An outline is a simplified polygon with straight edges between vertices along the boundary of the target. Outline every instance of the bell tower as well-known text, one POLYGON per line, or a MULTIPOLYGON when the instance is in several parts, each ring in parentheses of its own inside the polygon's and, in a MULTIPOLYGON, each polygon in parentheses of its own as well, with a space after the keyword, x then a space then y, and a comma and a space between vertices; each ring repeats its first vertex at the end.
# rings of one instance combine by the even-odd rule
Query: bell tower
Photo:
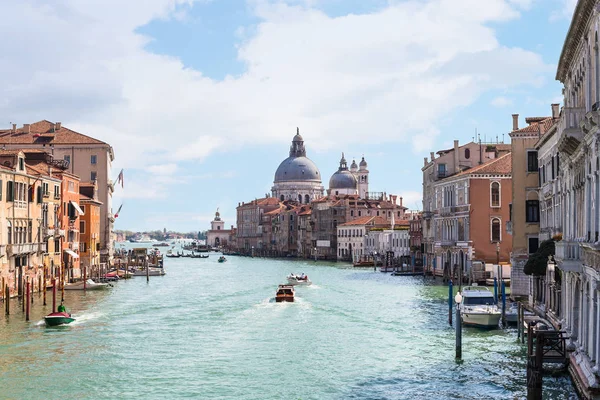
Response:
POLYGON ((215 217, 213 221, 211 221, 211 230, 223 230, 224 228, 224 221, 221 220, 219 210, 218 212, 218 207, 217 210, 215 214, 215 217))
POLYGON ((365 160, 364 155, 359 164, 359 169, 357 173, 358 187, 358 191, 359 195, 362 199, 366 198, 369 190, 369 182, 368 178, 369 172, 367 168, 367 163, 365 160))

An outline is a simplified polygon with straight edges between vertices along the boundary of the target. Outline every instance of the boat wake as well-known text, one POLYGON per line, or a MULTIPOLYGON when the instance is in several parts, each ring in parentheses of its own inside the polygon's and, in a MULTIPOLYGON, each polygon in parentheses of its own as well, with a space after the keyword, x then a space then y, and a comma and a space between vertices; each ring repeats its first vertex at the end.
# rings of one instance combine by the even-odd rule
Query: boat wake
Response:
POLYGON ((94 312, 90 313, 86 313, 81 315, 73 315, 73 318, 75 318, 75 322, 74 320, 70 325, 77 325, 82 324, 88 321, 97 319, 101 318, 104 314, 100 312, 94 312))

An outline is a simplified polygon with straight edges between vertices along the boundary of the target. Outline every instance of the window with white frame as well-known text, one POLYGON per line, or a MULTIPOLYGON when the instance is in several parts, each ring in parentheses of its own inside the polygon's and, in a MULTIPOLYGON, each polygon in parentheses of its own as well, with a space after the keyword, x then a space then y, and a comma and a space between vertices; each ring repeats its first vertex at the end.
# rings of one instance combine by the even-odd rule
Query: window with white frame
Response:
POLYGON ((499 218, 492 218, 491 223, 491 241, 494 242, 500 242, 501 240, 501 232, 500 225, 501 227, 501 222, 499 218))
POLYGON ((491 207, 500 207, 500 186, 499 182, 492 182, 490 186, 491 196, 491 207))

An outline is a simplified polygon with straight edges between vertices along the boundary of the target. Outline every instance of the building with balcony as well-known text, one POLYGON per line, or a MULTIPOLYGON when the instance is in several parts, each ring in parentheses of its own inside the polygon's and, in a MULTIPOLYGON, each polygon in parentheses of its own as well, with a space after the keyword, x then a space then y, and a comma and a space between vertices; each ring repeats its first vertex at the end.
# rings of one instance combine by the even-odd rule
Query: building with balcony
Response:
POLYGON ((501 143, 494 143, 472 142, 460 146, 459 141, 455 139, 453 148, 438 151, 437 154, 431 151, 429 159, 425 158, 422 169, 423 177, 423 210, 422 214, 423 222, 422 226, 423 264, 427 270, 433 271, 437 264, 435 253, 434 243, 435 231, 433 222, 436 208, 435 199, 435 185, 439 181, 469 169, 486 163, 509 152, 511 146, 501 143))
POLYGON ((519 128, 518 114, 512 114, 513 128, 509 134, 511 138, 512 164, 513 177, 512 186, 511 213, 510 217, 512 237, 511 272, 511 296, 526 296, 529 292, 529 278, 523 272, 524 265, 531 254, 537 251, 540 242, 539 238, 540 224, 540 202, 538 191, 540 184, 540 173, 545 173, 546 170, 541 168, 538 162, 538 152, 534 145, 556 124, 558 115, 558 105, 552 105, 553 115, 549 117, 534 117, 526 118, 527 127, 519 128))
POLYGON ((246 203, 239 203, 237 208, 236 231, 236 243, 239 250, 248 254, 254 249, 267 249, 269 244, 264 232, 263 217, 266 213, 280 208, 280 202, 277 198, 271 197, 265 197, 246 203))
MULTIPOLYGON (((368 256, 372 256, 373 248, 369 252, 367 246, 367 238, 371 230, 377 228, 381 231, 386 228, 390 228, 390 224, 387 220, 380 216, 364 216, 337 226, 337 259, 340 260, 355 262, 368 256)), ((373 234, 379 238, 379 234, 373 234)), ((375 242, 375 236, 371 239, 375 242)), ((389 248, 389 239, 387 245, 389 248)))
MULTIPOLYGON (((44 154, 40 152, 41 161, 29 160, 23 151, 15 150, 0 150, 0 218, 3 222, 0 234, 0 280, 3 288, 8 286, 11 296, 23 294, 25 282, 29 278, 33 283, 35 291, 43 290, 39 286, 40 279, 44 274, 44 267, 54 251, 53 228, 56 212, 50 194, 54 185, 60 185, 60 180, 49 175, 51 166, 44 161, 44 154)), ((47 277, 52 276, 53 271, 46 269, 47 277)))
POLYGON ((497 157, 489 154, 488 162, 436 181, 433 186, 432 206, 433 244, 434 258, 432 267, 435 274, 448 277, 468 274, 473 260, 494 264, 508 261, 511 248, 511 237, 501 228, 509 218, 509 204, 512 198, 511 175, 511 152, 497 157))
POLYGON ((79 244, 81 240, 80 233, 80 216, 84 215, 84 212, 79 205, 80 197, 80 182, 79 177, 65 170, 61 171, 53 172, 53 176, 61 179, 61 204, 59 208, 59 233, 61 238, 62 258, 62 264, 65 269, 65 279, 69 280, 78 279, 82 277, 80 254, 80 248, 79 244))
POLYGON ((92 276, 99 273, 101 260, 100 253, 101 246, 100 242, 101 232, 101 203, 98 199, 98 194, 97 181, 91 182, 80 182, 79 191, 79 206, 83 213, 79 217, 79 236, 80 234, 79 248, 80 262, 81 268, 86 270, 85 276, 92 276))
POLYGON ((0 130, 0 146, 9 149, 21 149, 26 152, 30 149, 36 149, 50 153, 55 163, 64 162, 68 172, 81 178, 84 182, 98 180, 98 198, 101 203, 101 225, 100 240, 102 257, 107 261, 112 255, 112 228, 114 220, 111 213, 113 187, 110 175, 112 163, 114 156, 113 149, 109 144, 64 127, 60 122, 52 122, 43 120, 30 124, 25 124, 19 128, 14 123, 11 129, 0 130))
MULTIPOLYGON (((600 22, 600 0, 578 0, 558 64, 556 79, 563 84, 564 104, 555 135, 556 148, 558 176, 555 180, 556 187, 547 189, 542 184, 542 190, 556 190, 556 199, 559 209, 557 218, 548 219, 547 229, 562 232, 562 239, 556 243, 556 271, 538 279, 545 279, 546 290, 533 299, 552 321, 568 334, 568 347, 571 351, 569 368, 578 388, 586 398, 600 398, 600 243, 599 239, 600 223, 600 50, 598 26, 600 22)), ((552 145, 541 145, 551 149, 552 145)), ((544 159, 548 161, 549 151, 544 159)))
POLYGON ((423 252, 422 243, 423 245, 422 236, 423 235, 422 228, 423 221, 422 217, 422 213, 418 212, 419 213, 412 213, 409 217, 409 241, 411 258, 411 262, 413 266, 423 266, 423 252))

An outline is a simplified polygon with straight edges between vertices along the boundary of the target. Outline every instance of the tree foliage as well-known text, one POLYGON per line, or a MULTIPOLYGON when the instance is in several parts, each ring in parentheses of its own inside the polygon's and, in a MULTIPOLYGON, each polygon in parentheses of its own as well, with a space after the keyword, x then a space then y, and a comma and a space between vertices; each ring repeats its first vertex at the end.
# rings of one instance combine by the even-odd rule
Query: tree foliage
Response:
POLYGON ((524 267, 524 272, 526 275, 541 276, 545 276, 549 256, 555 256, 555 239, 549 239, 542 242, 536 252, 530 256, 524 267))

